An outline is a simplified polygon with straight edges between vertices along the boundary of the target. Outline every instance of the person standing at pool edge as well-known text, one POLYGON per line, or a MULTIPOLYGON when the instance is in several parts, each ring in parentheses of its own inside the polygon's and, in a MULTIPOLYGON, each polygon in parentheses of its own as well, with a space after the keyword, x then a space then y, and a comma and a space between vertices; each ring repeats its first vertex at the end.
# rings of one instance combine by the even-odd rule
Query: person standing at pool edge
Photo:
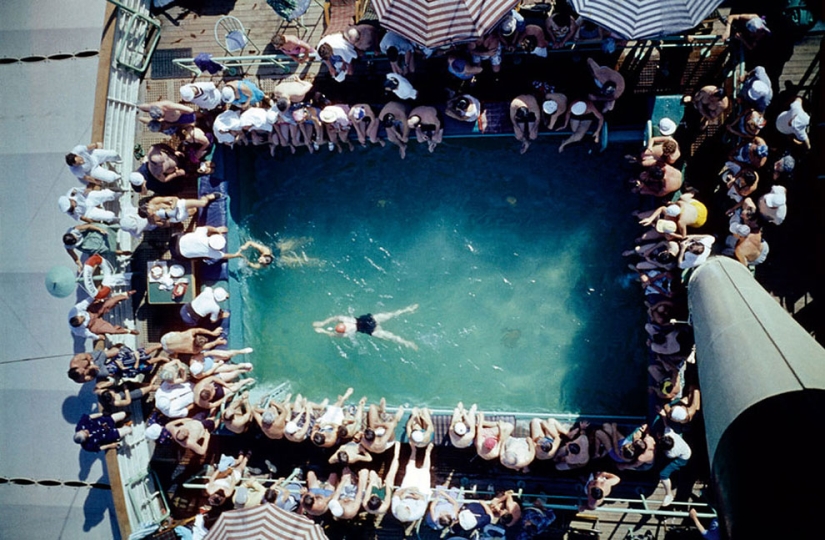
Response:
POLYGON ((348 315, 339 315, 330 317, 322 321, 314 322, 313 326, 316 332, 332 336, 344 336, 351 337, 358 333, 363 333, 377 338, 395 342, 410 348, 417 350, 417 345, 383 329, 380 324, 405 313, 412 313, 417 310, 419 304, 414 304, 403 309, 392 312, 362 315, 356 318, 348 315), (333 322, 337 322, 334 327, 325 327, 333 322))

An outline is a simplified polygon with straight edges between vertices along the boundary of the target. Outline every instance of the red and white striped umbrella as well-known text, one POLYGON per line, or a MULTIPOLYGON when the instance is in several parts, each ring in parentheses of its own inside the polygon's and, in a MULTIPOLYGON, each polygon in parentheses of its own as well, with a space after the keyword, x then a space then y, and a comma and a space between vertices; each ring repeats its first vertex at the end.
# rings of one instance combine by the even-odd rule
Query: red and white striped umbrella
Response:
POLYGON ((297 514, 283 510, 271 504, 263 504, 253 507, 223 512, 204 540, 328 540, 320 526, 308 519, 297 514))
POLYGON ((572 7, 579 15, 628 39, 642 39, 676 34, 695 27, 723 1, 721 0, 572 0, 572 7))
POLYGON ((488 33, 512 9, 518 4, 519 0, 372 0, 380 25, 426 47, 433 48, 459 42, 472 41, 488 33))

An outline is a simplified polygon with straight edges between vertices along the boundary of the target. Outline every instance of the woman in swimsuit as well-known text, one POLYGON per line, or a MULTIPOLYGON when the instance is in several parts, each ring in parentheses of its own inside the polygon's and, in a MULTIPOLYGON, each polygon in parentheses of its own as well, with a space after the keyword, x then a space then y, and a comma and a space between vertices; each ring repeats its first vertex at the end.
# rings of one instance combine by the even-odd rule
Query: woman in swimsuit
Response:
MULTIPOLYGON (((219 376, 212 376, 201 380, 194 386, 195 404, 200 407, 207 410, 217 408, 228 398, 235 394, 243 387, 256 382, 252 378, 234 383, 229 383, 219 376)), ((236 376, 242 372, 238 371, 235 375, 236 376)))
POLYGON ((499 459, 503 445, 501 441, 512 433, 514 427, 510 422, 484 420, 484 413, 479 411, 477 422, 477 433, 475 443, 477 453, 482 459, 489 460, 494 460, 499 459))
POLYGON ((145 124, 151 131, 156 132, 161 131, 167 134, 173 134, 179 127, 194 125, 196 120, 195 111, 191 107, 166 100, 155 102, 142 104, 138 105, 138 109, 150 116, 141 116, 137 119, 145 124))
POLYGON ((540 124, 540 118, 541 112, 537 100, 531 95, 524 94, 514 98, 510 104, 510 118, 514 128, 514 132, 516 140, 522 143, 520 153, 524 154, 530 146, 531 142, 537 138, 540 124))
POLYGON ((316 332, 334 337, 354 337, 356 333, 363 333, 381 339, 387 340, 417 350, 417 345, 383 329, 380 324, 406 313, 414 313, 417 309, 419 304, 414 304, 398 311, 373 314, 368 314, 357 317, 346 315, 333 316, 321 321, 314 322, 313 326, 316 332), (334 327, 328 327, 331 323, 336 323, 334 327))
POLYGON ((380 521, 390 507, 392 496, 392 491, 399 465, 400 444, 394 444, 394 456, 385 478, 382 480, 374 470, 369 470, 369 476, 362 504, 363 509, 367 512, 377 516, 376 522, 380 521))
POLYGON ((222 98, 224 102, 228 102, 237 107, 243 110, 247 110, 250 106, 259 104, 264 100, 265 94, 253 83, 245 79, 237 81, 232 81, 226 84, 222 90, 222 98))

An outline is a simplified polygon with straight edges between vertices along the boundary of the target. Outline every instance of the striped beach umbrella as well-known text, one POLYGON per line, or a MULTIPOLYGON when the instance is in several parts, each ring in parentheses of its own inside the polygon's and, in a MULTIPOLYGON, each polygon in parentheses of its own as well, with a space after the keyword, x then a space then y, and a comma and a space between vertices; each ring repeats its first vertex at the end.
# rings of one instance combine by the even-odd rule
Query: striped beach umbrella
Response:
POLYGON ((676 34, 695 27, 717 7, 723 0, 572 0, 573 9, 581 16, 622 36, 627 39, 641 39, 676 34))
POLYGON ((460 42, 472 41, 486 34, 512 9, 518 4, 519 0, 373 0, 373 5, 380 23, 383 27, 426 47, 433 48, 460 42))
POLYGON ((223 512, 204 540, 328 540, 320 526, 312 521, 295 513, 288 512, 271 504, 263 504, 253 507, 223 512))

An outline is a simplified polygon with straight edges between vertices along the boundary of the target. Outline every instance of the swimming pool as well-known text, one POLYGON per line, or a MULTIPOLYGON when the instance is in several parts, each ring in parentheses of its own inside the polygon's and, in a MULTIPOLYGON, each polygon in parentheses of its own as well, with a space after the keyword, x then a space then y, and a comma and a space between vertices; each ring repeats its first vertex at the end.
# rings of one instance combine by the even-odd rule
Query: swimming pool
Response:
POLYGON ((638 232, 630 213, 638 203, 617 171, 626 148, 615 146, 601 154, 574 147, 559 156, 555 140, 540 140, 522 157, 514 139, 450 139, 432 154, 412 143, 405 161, 399 159, 396 147, 357 149, 354 153, 283 156, 274 160, 252 148, 240 149, 244 172, 234 194, 233 215, 245 217, 239 223, 241 239, 252 238, 271 244, 278 239, 305 237, 313 239, 302 248, 307 257, 323 260, 323 265, 238 271, 244 302, 244 342, 257 350, 253 358, 258 379, 272 383, 290 380, 294 390, 315 399, 335 396, 349 386, 372 401, 386 395, 388 403, 450 408, 459 400, 486 410, 604 414, 643 414, 646 363, 642 331, 644 316, 639 288, 630 278, 621 254, 638 232), (393 311, 417 303, 420 309, 383 324, 385 329, 419 345, 417 351, 361 334, 352 340, 314 333, 312 323, 333 315, 393 311))

